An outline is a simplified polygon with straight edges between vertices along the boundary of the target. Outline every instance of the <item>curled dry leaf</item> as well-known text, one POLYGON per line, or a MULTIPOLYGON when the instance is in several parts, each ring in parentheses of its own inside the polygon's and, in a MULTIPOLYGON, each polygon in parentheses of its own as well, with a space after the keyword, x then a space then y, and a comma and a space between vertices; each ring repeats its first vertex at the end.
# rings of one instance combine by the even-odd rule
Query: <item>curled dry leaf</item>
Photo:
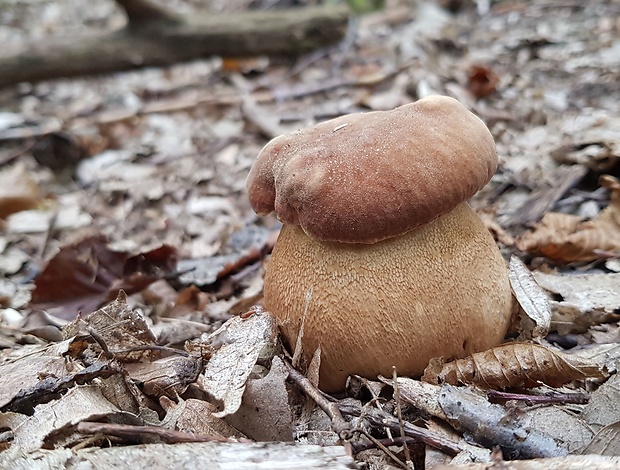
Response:
POLYGON ((484 389, 505 389, 511 387, 534 387, 543 383, 553 387, 558 387, 575 380, 582 380, 588 378, 603 378, 607 375, 595 364, 573 356, 551 350, 539 345, 527 343, 511 343, 487 350, 462 359, 443 364, 438 360, 432 360, 426 369, 422 380, 436 384, 440 383, 476 385, 484 389))
POLYGON ((219 418, 236 412, 241 405, 247 381, 258 358, 272 359, 275 352, 277 333, 277 326, 275 318, 268 312, 259 312, 246 317, 234 317, 227 321, 221 328, 209 335, 203 335, 200 340, 186 346, 191 350, 210 350, 214 351, 204 370, 202 382, 203 388, 219 403, 219 411, 213 415, 219 418))
POLYGON ((593 261, 605 256, 604 252, 620 252, 620 180, 608 175, 602 175, 599 183, 611 191, 611 203, 595 219, 588 221, 582 221, 578 216, 560 213, 547 213, 532 231, 527 232, 517 240, 516 245, 519 250, 540 254, 558 263, 568 263, 578 261, 588 262, 593 261))
POLYGON ((551 320, 551 313, 547 296, 542 288, 538 284, 530 271, 520 259, 513 255, 510 260, 509 267, 509 279, 514 295, 526 314, 535 324, 532 333, 532 337, 536 338, 545 337, 549 331, 551 320))

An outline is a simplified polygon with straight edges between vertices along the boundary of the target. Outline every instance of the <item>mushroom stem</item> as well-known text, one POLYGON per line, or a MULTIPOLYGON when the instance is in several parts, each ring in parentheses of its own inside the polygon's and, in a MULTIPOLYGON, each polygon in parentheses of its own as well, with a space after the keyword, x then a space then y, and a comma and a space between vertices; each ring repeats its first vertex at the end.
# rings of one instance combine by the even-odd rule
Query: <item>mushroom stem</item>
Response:
POLYGON ((298 225, 284 225, 272 255, 265 279, 265 306, 278 317, 285 342, 291 347, 296 344, 304 313, 303 357, 307 362, 321 345, 320 388, 328 393, 343 390, 348 375, 354 373, 371 379, 380 374, 391 375, 393 365, 400 375, 420 376, 431 358, 442 356, 447 359, 463 357, 501 343, 509 323, 511 312, 511 293, 505 262, 483 223, 467 203, 461 203, 451 211, 426 224, 401 235, 371 245, 324 242, 305 234, 298 225), (312 301, 306 306, 306 291, 313 289, 312 301))

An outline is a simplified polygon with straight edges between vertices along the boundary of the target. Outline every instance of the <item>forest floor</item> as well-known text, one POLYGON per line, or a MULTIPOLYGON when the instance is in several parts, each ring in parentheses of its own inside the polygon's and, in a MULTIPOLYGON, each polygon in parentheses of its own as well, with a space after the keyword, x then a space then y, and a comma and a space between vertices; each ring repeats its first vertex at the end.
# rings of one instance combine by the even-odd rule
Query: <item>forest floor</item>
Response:
MULTIPOLYGON (((209 333, 261 300, 263 265, 280 229, 275 217, 260 218, 251 210, 245 191, 246 176, 259 151, 272 137, 344 114, 391 109, 435 93, 455 97, 488 125, 496 142, 500 167, 490 183, 470 201, 495 238, 507 262, 513 254, 525 264, 511 267, 513 275, 527 280, 514 292, 525 311, 543 295, 548 314, 542 335, 521 323, 521 338, 560 352, 597 351, 588 358, 613 375, 620 353, 620 135, 620 4, 616 1, 555 1, 443 2, 408 3, 388 0, 385 9, 353 19, 343 42, 290 61, 263 57, 243 59, 210 58, 163 68, 148 68, 115 74, 20 84, 0 91, 0 369, 5 366, 0 392, 0 451, 14 440, 29 451, 62 446, 52 432, 69 424, 70 420, 38 430, 26 423, 38 401, 30 396, 30 409, 15 405, 16 393, 35 386, 40 377, 71 375, 73 383, 90 383, 40 361, 32 366, 32 382, 18 377, 10 365, 47 345, 71 340, 72 357, 83 359, 94 341, 76 346, 76 315, 87 315, 108 304, 124 315, 136 310, 146 319, 141 341, 153 334, 158 345, 181 345, 209 333), (120 288, 129 295, 114 303, 120 288), (14 428, 20 414, 21 433, 14 428)), ((0 42, 8 47, 58 36, 76 36, 121 27, 125 19, 113 2, 0 0, 0 42)), ((596 377, 562 393, 600 394, 588 404, 562 404, 574 418, 542 417, 572 430, 563 451, 514 454, 523 457, 558 457, 587 447, 591 454, 618 455, 620 443, 615 434, 596 434, 620 423, 615 375, 606 381, 596 377)), ((183 12, 245 8, 249 5, 194 0, 167 5, 183 12)), ((265 424, 264 415, 255 426, 272 427, 272 433, 244 430, 254 440, 291 440, 281 425, 265 424)), ((157 401, 159 419, 174 408, 154 392, 131 412, 143 418, 147 400, 157 401)), ((365 458, 379 467, 396 463, 383 455, 365 458)), ((428 457, 428 468, 450 459, 443 453, 428 457)), ((297 441, 308 434, 308 422, 293 435, 297 441)), ((112 411, 107 404, 83 418, 112 411)), ((179 389, 176 398, 201 401, 179 389)), ((59 402, 57 389, 48 390, 59 402)))

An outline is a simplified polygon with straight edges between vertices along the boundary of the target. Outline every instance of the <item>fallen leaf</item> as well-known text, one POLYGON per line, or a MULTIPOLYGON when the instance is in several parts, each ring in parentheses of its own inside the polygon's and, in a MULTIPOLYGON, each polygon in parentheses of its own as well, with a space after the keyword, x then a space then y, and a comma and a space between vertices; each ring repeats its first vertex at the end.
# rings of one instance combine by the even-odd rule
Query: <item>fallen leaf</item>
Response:
POLYGON ((537 282, 548 294, 550 307, 552 312, 551 325, 552 329, 563 335, 571 333, 583 333, 591 326, 605 323, 616 322, 620 320, 620 312, 617 308, 620 304, 620 273, 612 273, 600 274, 596 273, 576 274, 554 274, 535 271, 533 275, 537 282))
POLYGON ((22 211, 35 208, 41 203, 42 199, 41 191, 38 185, 30 175, 24 164, 18 164, 0 171, 0 219, 5 218, 11 214, 22 211))
POLYGON ((277 327, 275 318, 268 312, 259 312, 246 318, 234 317, 225 323, 220 329, 198 341, 192 343, 192 349, 209 349, 214 350, 213 355, 205 367, 202 380, 203 388, 223 406, 218 406, 219 412, 213 416, 221 417, 234 413, 239 409, 246 384, 254 366, 261 355, 269 356, 274 354, 277 334, 277 327))
POLYGON ((273 358, 269 373, 265 377, 248 380, 240 408, 235 413, 225 417, 226 422, 242 432, 253 440, 261 442, 268 441, 293 441, 293 433, 292 412, 289 402, 289 396, 286 385, 286 380, 288 376, 288 370, 280 358, 277 356, 273 358))
POLYGON ((611 203, 595 219, 588 221, 582 221, 578 216, 560 213, 547 212, 532 231, 527 232, 517 240, 516 245, 519 250, 542 255, 557 263, 586 262, 608 257, 608 252, 620 252, 620 181, 612 176, 604 175, 600 179, 600 184, 611 191, 611 203))
POLYGON ((583 417, 588 424, 596 431, 620 421, 620 404, 618 398, 620 394, 620 375, 615 374, 593 393, 589 402, 583 411, 583 417))
POLYGON ((107 238, 102 235, 96 235, 84 239, 74 244, 64 246, 48 263, 36 280, 30 305, 32 309, 47 310, 58 317, 69 320, 75 318, 78 313, 89 314, 105 302, 113 300, 121 289, 130 294, 140 291, 153 282, 174 272, 176 264, 176 250, 166 245, 150 251, 133 256, 127 252, 115 251, 107 248, 107 238))
POLYGON ((504 230, 500 224, 496 220, 497 208, 490 208, 486 207, 475 210, 495 240, 508 247, 514 246, 515 242, 514 238, 504 230))
POLYGON ((164 407, 167 413, 166 418, 167 424, 173 426, 177 430, 198 435, 215 435, 230 438, 246 438, 243 434, 220 418, 216 418, 213 414, 217 411, 215 405, 205 401, 194 399, 189 399, 178 404, 165 398, 160 400, 164 407), (175 417, 173 422, 168 420, 171 416, 175 417))
POLYGON ((477 353, 465 358, 443 364, 434 358, 426 369, 422 380, 435 384, 444 383, 455 385, 459 383, 476 385, 484 389, 504 389, 514 387, 520 387, 529 388, 538 386, 543 383, 553 387, 558 387, 575 380, 581 380, 589 378, 602 378, 606 376, 596 364, 560 352, 556 352, 539 345, 528 343, 511 343, 477 353))
POLYGON ((608 456, 616 456, 620 455, 620 422, 615 422, 603 428, 594 436, 589 444, 583 449, 581 453, 586 454, 594 454, 608 456))
POLYGON ((0 386, 0 409, 2 409, 24 390, 34 387, 41 382, 41 378, 46 376, 60 378, 70 374, 70 372, 67 368, 65 359, 60 355, 51 355, 45 351, 41 351, 18 359, 14 361, 4 363, 0 365, 0 375, 2 379, 0 386))
POLYGON ((157 346, 156 339, 150 330, 142 315, 127 306, 125 291, 120 290, 117 299, 91 314, 86 320, 90 334, 95 336, 104 344, 108 351, 117 359, 124 362, 136 362, 146 360, 152 360, 160 357, 160 353, 156 348, 149 349, 150 346, 157 346))
POLYGON ((224 249, 232 253, 214 256, 181 260, 178 265, 178 271, 182 273, 179 277, 179 281, 183 284, 194 284, 198 286, 209 285, 248 265, 261 259, 263 253, 270 251, 275 243, 274 231, 263 227, 253 226, 248 226, 243 229, 232 234, 224 249))
POLYGON ((33 416, 27 416, 16 413, 5 413, 0 415, 0 427, 11 429, 14 435, 13 445, 20 447, 23 452, 29 452, 41 448, 46 438, 54 431, 71 424, 75 424, 93 417, 102 418, 107 415, 108 419, 113 415, 118 414, 119 410, 103 397, 98 387, 94 386, 79 386, 70 390, 58 400, 37 406, 33 416))
POLYGON ((548 334, 551 321, 551 310, 550 310, 547 296, 543 290, 538 284, 530 271, 520 259, 513 255, 510 259, 509 268, 509 279, 514 295, 526 314, 535 324, 535 326, 532 331, 532 337, 537 338, 545 337, 548 334))
POLYGON ((125 369, 131 379, 138 383, 145 394, 157 399, 163 395, 173 400, 178 400, 180 395, 184 393, 187 388, 190 384, 195 382, 202 368, 202 362, 194 357, 172 356, 150 362, 145 362, 125 364, 125 369))
POLYGON ((496 92, 497 91, 497 87, 500 81, 499 76, 489 67, 485 65, 472 65, 469 70, 468 83, 468 89, 475 97, 480 98, 488 96, 496 92))

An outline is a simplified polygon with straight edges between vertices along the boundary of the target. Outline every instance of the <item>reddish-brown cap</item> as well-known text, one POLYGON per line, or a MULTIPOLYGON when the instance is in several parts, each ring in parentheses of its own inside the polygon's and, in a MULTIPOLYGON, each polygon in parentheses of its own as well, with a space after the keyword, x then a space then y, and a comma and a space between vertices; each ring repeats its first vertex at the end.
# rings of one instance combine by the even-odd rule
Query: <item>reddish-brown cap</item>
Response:
POLYGON ((275 138, 262 149, 248 176, 247 189, 252 208, 262 216, 274 211, 283 223, 300 225, 307 234, 321 240, 348 243, 371 243, 402 234, 451 210, 471 197, 489 181, 497 166, 497 157, 493 137, 483 122, 453 98, 432 96, 393 110, 347 115, 321 123, 313 127, 275 138))

